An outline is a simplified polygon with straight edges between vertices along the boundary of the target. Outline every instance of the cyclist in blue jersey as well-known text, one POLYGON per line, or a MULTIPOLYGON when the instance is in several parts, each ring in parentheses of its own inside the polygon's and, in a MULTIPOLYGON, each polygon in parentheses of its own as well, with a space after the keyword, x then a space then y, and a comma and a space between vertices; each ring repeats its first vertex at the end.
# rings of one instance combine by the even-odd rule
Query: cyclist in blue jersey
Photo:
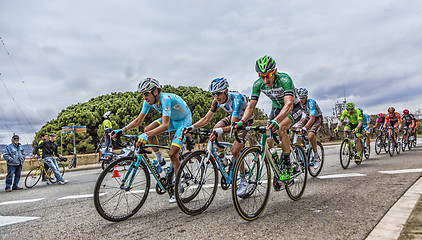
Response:
MULTIPOLYGON (((194 124, 186 129, 188 131, 205 126, 210 122, 219 107, 228 113, 228 116, 220 120, 214 127, 210 139, 213 140, 216 138, 220 141, 222 141, 221 134, 230 132, 232 123, 239 121, 248 105, 248 100, 246 96, 228 89, 229 85, 225 78, 217 78, 211 81, 209 88, 209 92, 213 95, 214 99, 210 109, 206 115, 194 124)), ((241 150, 248 137, 248 130, 242 130, 237 134, 243 143, 235 141, 232 148, 232 152, 234 159, 238 159, 241 150)), ((244 171, 243 164, 240 169, 242 179, 238 189, 236 194, 240 196, 245 194, 248 184, 244 171)), ((246 126, 252 126, 254 116, 253 115, 243 124, 246 126)), ((223 153, 219 157, 223 158, 223 153)), ((228 162, 224 158, 223 162, 228 162)), ((224 149, 219 149, 217 150, 221 151, 224 149)))
POLYGON ((301 131, 302 134, 306 134, 308 131, 308 137, 310 144, 311 142, 312 149, 314 153, 311 157, 311 161, 314 165, 315 168, 318 168, 320 161, 320 156, 318 156, 317 149, 316 132, 317 134, 322 125, 323 119, 322 111, 316 101, 308 98, 308 90, 305 88, 299 88, 298 92, 300 103, 306 114, 306 116, 300 123, 297 128, 297 131, 301 131))
MULTIPOLYGON (((162 117, 154 121, 145 128, 143 133, 139 136, 137 145, 148 143, 158 145, 158 140, 156 136, 164 132, 176 131, 169 152, 169 156, 173 164, 174 171, 176 174, 180 165, 179 154, 180 150, 184 143, 184 138, 182 135, 182 130, 187 127, 192 125, 191 111, 189 109, 185 101, 175 94, 161 92, 161 88, 158 81, 153 78, 146 78, 141 81, 138 86, 138 90, 142 95, 144 100, 141 112, 136 119, 121 129, 113 132, 116 134, 120 131, 124 133, 129 130, 136 128, 142 124, 151 107, 162 113, 162 117)), ((153 148, 154 154, 161 165, 165 165, 165 162, 158 148, 153 148)), ((171 204, 176 201, 174 195, 170 199, 171 204)))
POLYGON ((364 135, 366 139, 366 148, 369 149, 370 147, 370 141, 369 134, 371 129, 370 128, 370 119, 369 115, 363 112, 362 108, 358 108, 360 111, 362 115, 362 120, 363 122, 362 127, 364 131, 365 134, 364 135))

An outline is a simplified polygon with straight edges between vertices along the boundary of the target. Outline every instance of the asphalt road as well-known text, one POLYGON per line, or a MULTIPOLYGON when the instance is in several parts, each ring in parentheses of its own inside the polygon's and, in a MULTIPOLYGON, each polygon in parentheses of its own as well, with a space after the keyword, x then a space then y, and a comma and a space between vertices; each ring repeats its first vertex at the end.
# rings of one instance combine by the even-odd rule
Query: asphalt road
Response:
MULTIPOLYGON (((250 222, 245 221, 239 217, 233 206, 230 190, 224 191, 220 187, 212 204, 205 212, 197 216, 188 216, 181 212, 177 205, 168 203, 168 194, 158 195, 154 192, 150 192, 147 201, 138 213, 128 220, 118 223, 110 222, 103 219, 96 212, 92 196, 95 182, 101 169, 65 173, 65 178, 69 180, 68 185, 48 185, 41 183, 33 188, 9 193, 0 192, 0 239, 21 239, 33 237, 41 239, 250 239, 262 238, 269 239, 364 239, 389 209, 421 175, 421 161, 422 147, 419 143, 416 148, 392 157, 384 153, 376 156, 373 150, 369 160, 364 160, 360 166, 353 163, 345 171, 339 164, 339 146, 325 146, 325 162, 319 179, 309 176, 307 187, 303 196, 298 202, 290 200, 285 191, 275 192, 272 188, 268 203, 264 212, 257 220, 250 222), (405 173, 381 172, 408 169, 414 171, 405 173), (347 177, 343 174, 359 174, 359 176, 347 177), (21 221, 10 225, 10 221, 21 221)), ((4 190, 4 179, 0 184, 0 188, 4 190)), ((151 179, 153 187, 156 181, 151 179)))

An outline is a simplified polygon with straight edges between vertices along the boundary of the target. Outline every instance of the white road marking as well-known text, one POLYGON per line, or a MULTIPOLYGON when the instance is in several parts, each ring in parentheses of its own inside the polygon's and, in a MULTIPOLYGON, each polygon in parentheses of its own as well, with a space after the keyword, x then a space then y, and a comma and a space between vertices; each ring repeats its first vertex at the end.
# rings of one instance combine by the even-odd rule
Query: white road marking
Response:
POLYGON ((345 174, 338 174, 332 175, 318 176, 318 178, 323 179, 336 178, 340 178, 355 177, 366 176, 366 174, 354 173, 349 173, 345 174))
MULTIPOLYGON (((76 199, 83 198, 89 198, 93 197, 93 194, 88 194, 84 195, 74 195, 62 197, 57 199, 58 200, 76 199)), ((101 193, 100 196, 105 194, 107 193, 101 193)))
POLYGON ((422 168, 418 168, 420 169, 406 169, 398 170, 382 171, 378 171, 379 173, 388 174, 392 174, 409 173, 413 173, 422 172, 422 168))
POLYGON ((9 201, 0 203, 0 205, 4 205, 13 204, 23 203, 34 202, 43 200, 46 198, 40 198, 36 199, 29 199, 25 200, 9 201))
POLYGON ((12 224, 28 221, 33 220, 40 218, 41 217, 32 217, 14 216, 0 216, 0 227, 12 224))

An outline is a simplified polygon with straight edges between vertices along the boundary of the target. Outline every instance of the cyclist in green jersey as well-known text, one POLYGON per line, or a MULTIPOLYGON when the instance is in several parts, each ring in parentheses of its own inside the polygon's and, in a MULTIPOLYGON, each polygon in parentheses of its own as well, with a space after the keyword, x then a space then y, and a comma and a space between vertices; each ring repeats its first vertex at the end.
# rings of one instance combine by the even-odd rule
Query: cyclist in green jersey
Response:
MULTIPOLYGON (((252 91, 251 99, 240 122, 237 123, 237 126, 241 126, 245 124, 252 115, 258 101, 261 91, 272 100, 272 107, 267 125, 267 129, 278 133, 281 138, 282 143, 281 144, 283 155, 283 159, 281 164, 283 179, 289 179, 295 169, 292 169, 290 161, 290 140, 287 131, 292 125, 300 121, 303 109, 301 108, 297 93, 292 80, 289 75, 285 73, 277 72, 276 64, 272 57, 268 56, 264 56, 256 61, 255 69, 259 77, 254 83, 252 91)), ((271 138, 268 142, 270 148, 274 148, 274 142, 271 138)))
MULTIPOLYGON (((347 117, 349 122, 345 127, 344 130, 349 130, 353 129, 354 130, 352 131, 356 133, 355 143, 356 142, 357 151, 357 155, 355 161, 360 163, 361 159, 361 153, 362 147, 360 139, 362 136, 363 116, 359 109, 356 109, 354 103, 350 102, 346 104, 346 110, 343 111, 339 122, 335 130, 333 130, 337 133, 345 118, 347 117)), ((346 137, 346 132, 345 135, 346 137)))

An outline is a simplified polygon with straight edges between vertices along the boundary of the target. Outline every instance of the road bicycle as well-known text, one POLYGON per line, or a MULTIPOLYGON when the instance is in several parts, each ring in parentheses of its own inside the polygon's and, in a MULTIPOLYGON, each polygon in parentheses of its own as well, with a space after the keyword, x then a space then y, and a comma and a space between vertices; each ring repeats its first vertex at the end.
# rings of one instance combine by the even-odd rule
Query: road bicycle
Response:
MULTIPOLYGON (((100 216, 109 221, 117 222, 125 220, 134 215, 142 207, 146 200, 151 186, 150 173, 157 182, 155 189, 157 194, 161 195, 167 192, 171 197, 174 193, 173 175, 174 175, 172 162, 169 167, 163 169, 155 159, 152 163, 147 154, 153 153, 145 149, 153 147, 170 150, 168 146, 155 145, 151 144, 146 144, 136 148, 136 156, 129 156, 118 159, 105 168, 99 176, 96 182, 94 190, 94 201, 95 207, 100 216)), ((135 146, 137 139, 137 135, 123 135, 131 140, 129 141, 135 146)), ((179 154, 180 160, 184 159, 188 153, 182 155, 183 146, 179 154)), ((117 137, 117 142, 121 142, 119 133, 117 137)))
MULTIPOLYGON (((242 130, 256 131, 260 133, 261 137, 258 145, 245 148, 241 153, 239 158, 236 162, 233 174, 233 176, 239 176, 241 173, 241 168, 244 167, 245 175, 248 185, 245 195, 237 196, 237 190, 239 185, 242 180, 238 177, 232 184, 232 195, 235 208, 240 217, 246 220, 251 221, 256 219, 261 215, 265 208, 269 197, 271 185, 271 168, 274 174, 274 181, 273 186, 276 191, 285 189, 289 198, 296 201, 301 198, 305 190, 307 179, 308 170, 306 157, 304 149, 299 145, 290 144, 290 159, 293 172, 289 179, 281 181, 283 166, 276 162, 269 150, 267 139, 272 137, 277 144, 278 142, 276 135, 269 131, 269 135, 265 126, 242 126, 237 129, 242 130)), ((240 142, 236 131, 235 136, 236 140, 240 142)))
POLYGON ((307 135, 305 134, 300 134, 301 131, 298 131, 293 129, 292 132, 294 133, 293 138, 293 144, 297 144, 298 143, 298 139, 301 139, 301 145, 305 151, 306 153, 306 157, 308 161, 308 170, 309 174, 313 177, 317 177, 320 173, 322 169, 324 162, 325 155, 323 146, 321 142, 317 141, 317 152, 318 158, 315 157, 314 154, 312 147, 307 135))
POLYGON ((122 147, 123 147, 119 153, 115 153, 112 151, 106 151, 106 147, 104 143, 98 145, 99 157, 99 162, 102 162, 101 166, 103 170, 111 163, 116 160, 123 157, 131 156, 135 156, 135 149, 134 144, 124 143, 123 143, 122 147))
MULTIPOLYGON (((44 164, 44 163, 41 158, 37 158, 38 164, 39 165, 35 167, 30 170, 25 179, 25 185, 27 188, 31 188, 35 186, 39 181, 44 173, 47 181, 47 185, 50 181, 50 183, 54 183, 58 182, 51 168, 48 168, 48 170, 45 169, 44 164)), ((65 172, 65 168, 64 164, 60 163, 58 163, 58 167, 61 175, 63 176, 65 172)), ((60 162, 64 162, 68 160, 65 158, 56 158, 56 161, 60 162)))
POLYGON ((404 152, 406 148, 407 145, 408 149, 410 151, 413 146, 413 139, 415 138, 412 138, 411 130, 406 126, 403 128, 404 132, 402 136, 402 151, 404 152))
MULTIPOLYGON (((355 141, 356 135, 354 131, 348 130, 339 130, 339 132, 344 132, 346 133, 346 137, 344 139, 341 144, 340 151, 340 163, 343 168, 343 169, 347 169, 352 159, 355 159, 355 164, 360 165, 363 159, 361 155, 361 161, 356 161, 357 152, 356 143, 355 141)), ((366 144, 366 139, 360 139, 359 137, 359 141, 361 141, 361 147, 363 156, 367 159, 369 158, 369 152, 367 151, 366 144)))
POLYGON ((387 143, 386 139, 387 139, 386 135, 386 131, 383 129, 379 129, 378 132, 377 137, 375 141, 375 152, 378 156, 383 148, 386 153, 389 151, 389 146, 387 143))
MULTIPOLYGON (((201 213, 209 207, 213 200, 217 190, 218 184, 218 170, 221 174, 220 184, 223 190, 227 190, 231 186, 235 160, 229 156, 232 143, 214 141, 208 140, 207 148, 203 150, 199 150, 192 153, 186 158, 184 160, 180 166, 176 176, 175 187, 175 195, 178 205, 183 212, 189 215, 196 215, 201 213), (223 153, 227 151, 224 155, 217 151, 217 147, 223 149, 223 153), (183 191, 180 190, 182 187, 183 191)), ((199 132, 190 132, 193 134, 205 136, 209 136, 211 132, 202 130, 199 132)))
POLYGON ((387 128, 389 133, 387 139, 388 151, 391 157, 395 154, 393 153, 396 152, 398 154, 400 154, 401 146, 401 141, 398 140, 397 132, 395 131, 396 127, 389 127, 387 128))

